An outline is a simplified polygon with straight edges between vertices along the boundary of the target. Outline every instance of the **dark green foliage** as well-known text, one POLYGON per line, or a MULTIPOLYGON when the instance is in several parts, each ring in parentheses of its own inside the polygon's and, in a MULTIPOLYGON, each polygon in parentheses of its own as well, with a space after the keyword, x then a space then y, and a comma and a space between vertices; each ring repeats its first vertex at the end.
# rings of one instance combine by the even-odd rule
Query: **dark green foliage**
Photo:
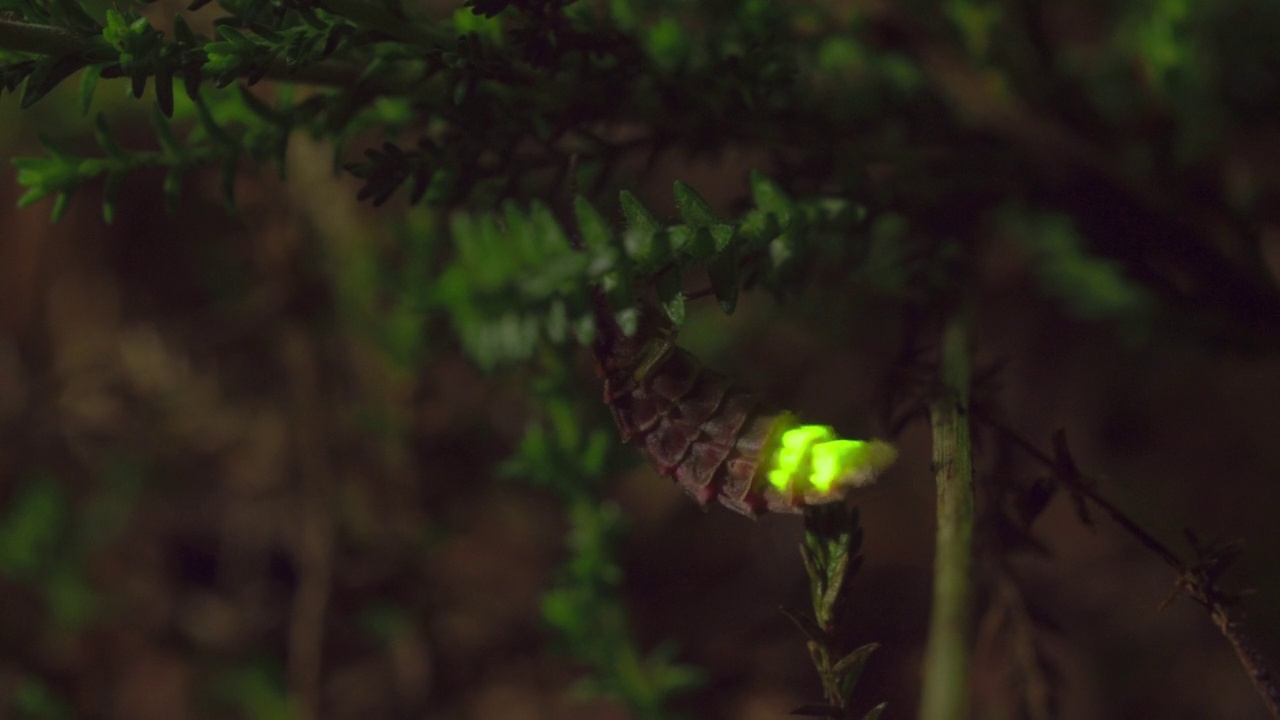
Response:
POLYGON ((1010 207, 1002 214, 1000 221, 1004 230, 1016 238, 1030 255, 1042 291, 1061 305, 1068 314, 1084 320, 1113 322, 1122 325, 1132 336, 1150 325, 1150 317, 1155 309, 1155 300, 1149 290, 1125 275, 1120 263, 1090 253, 1068 217, 1049 215, 1034 215, 1010 207))
POLYGON ((703 674, 695 668, 676 662, 676 645, 667 642, 645 653, 631 636, 622 588, 623 574, 617 559, 626 524, 617 507, 604 498, 603 479, 629 456, 620 452, 611 427, 589 420, 603 408, 570 392, 569 362, 562 354, 544 353, 540 373, 532 392, 537 409, 515 454, 502 465, 501 474, 549 490, 563 501, 568 511, 569 528, 566 540, 569 557, 560 568, 553 586, 542 599, 542 614, 560 650, 594 671, 578 685, 582 695, 614 699, 639 719, 660 720, 677 717, 669 708, 677 696, 703 682, 703 674))
POLYGON ((439 280, 437 301, 448 311, 469 354, 483 366, 529 358, 540 343, 586 342, 593 334, 589 289, 596 284, 603 286, 624 323, 633 322, 639 298, 632 293, 652 288, 653 296, 676 327, 684 322, 687 297, 686 278, 705 276, 725 312, 733 311, 741 286, 759 285, 779 293, 813 271, 813 265, 830 258, 831 246, 840 246, 839 253, 857 245, 847 235, 861 226, 862 213, 848 201, 827 198, 795 203, 765 177, 756 173, 751 182, 758 204, 735 222, 720 221, 696 191, 682 183, 676 185, 676 197, 685 223, 662 224, 629 193, 622 193, 620 201, 627 228, 622 234, 611 230, 597 211, 581 196, 574 201, 577 229, 563 229, 547 207, 535 202, 527 213, 509 201, 499 215, 455 213, 451 228, 457 256, 439 280), (570 234, 584 241, 581 249, 573 247, 570 234))
MULTIPOLYGON (((813 614, 786 608, 782 609, 807 637, 811 658, 822 682, 826 703, 798 707, 792 714, 847 720, 854 717, 849 706, 858 680, 870 656, 880 645, 873 643, 853 648, 848 646, 849 605, 852 581, 862 564, 861 548, 862 536, 857 509, 838 504, 811 506, 805 510, 805 539, 800 549, 810 584, 813 614)), ((863 716, 865 720, 874 720, 887 706, 882 702, 863 716)))

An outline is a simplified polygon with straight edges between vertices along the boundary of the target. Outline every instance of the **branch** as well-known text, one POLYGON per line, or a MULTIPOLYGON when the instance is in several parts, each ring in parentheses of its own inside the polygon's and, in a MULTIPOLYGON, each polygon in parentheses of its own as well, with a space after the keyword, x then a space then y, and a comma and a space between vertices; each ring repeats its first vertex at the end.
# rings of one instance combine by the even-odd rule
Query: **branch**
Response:
POLYGON ((1234 555, 1234 548, 1205 548, 1189 533, 1193 547, 1198 556, 1196 564, 1188 565, 1175 552, 1144 529, 1117 507, 1093 489, 1096 479, 1080 474, 1067 451, 1064 437, 1060 434, 1055 438, 1056 458, 1043 451, 1009 427, 980 411, 975 411, 973 416, 1052 471, 1052 477, 1070 492, 1085 499, 1106 513, 1124 530, 1176 571, 1175 594, 1184 593, 1208 610, 1212 621, 1232 646, 1242 666, 1273 717, 1280 720, 1280 687, 1266 660, 1255 648, 1244 629, 1236 598, 1223 591, 1217 584, 1218 579, 1234 555))
MULTIPOLYGON (((94 63, 113 61, 111 57, 101 57, 101 47, 84 38, 62 28, 8 19, 0 18, 0 50, 29 53, 56 57, 81 54, 94 63)), ((326 60, 290 69, 283 58, 274 58, 263 77, 282 82, 343 87, 353 87, 363 74, 363 68, 353 63, 331 60, 326 60)), ((379 82, 376 78, 367 83, 370 90, 379 94, 405 94, 411 90, 410 78, 397 78, 391 82, 379 82)))
POLYGON ((75 34, 58 27, 22 22, 0 17, 0 49, 56 56, 72 54, 86 51, 90 46, 75 34))
POLYGON ((960 719, 967 716, 970 654, 974 517, 975 509, 968 413, 968 401, 971 366, 967 312, 962 310, 948 320, 943 330, 940 363, 941 390, 930 406, 933 441, 933 462, 937 485, 937 529, 932 614, 924 665, 924 681, 920 717, 926 720, 960 719))

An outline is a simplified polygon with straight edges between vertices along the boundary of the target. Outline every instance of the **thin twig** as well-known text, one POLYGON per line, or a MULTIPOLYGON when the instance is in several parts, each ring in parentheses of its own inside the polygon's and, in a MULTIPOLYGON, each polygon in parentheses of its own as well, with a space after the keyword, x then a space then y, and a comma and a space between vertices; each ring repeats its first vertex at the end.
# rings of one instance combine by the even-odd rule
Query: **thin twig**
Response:
POLYGON ((0 17, 0 49, 57 56, 73 54, 87 49, 87 44, 77 35, 62 28, 19 21, 7 18, 0 17))
POLYGON ((1165 563, 1178 570, 1184 570, 1186 566, 1174 552, 1135 522, 1108 500, 1096 493, 1092 486, 1094 479, 1073 472, 1063 473, 1061 463, 1007 426, 976 408, 972 415, 981 423, 995 430, 1020 449, 1054 472, 1054 479, 1066 486, 1070 492, 1082 496, 1109 515, 1112 519, 1142 544, 1162 559, 1165 563))
POLYGON ((1184 593, 1208 610, 1212 621, 1232 646, 1242 666, 1273 717, 1280 720, 1280 685, 1265 658, 1258 652, 1245 631, 1235 600, 1218 587, 1217 578, 1225 564, 1220 556, 1197 545, 1196 550, 1201 556, 1195 565, 1188 565, 1175 553, 1093 489, 1094 479, 1079 473, 1069 457, 1054 458, 1001 422, 975 409, 974 417, 1052 471, 1053 478, 1073 493, 1077 494, 1108 514, 1118 525, 1174 569, 1177 574, 1175 582, 1177 591, 1184 593))

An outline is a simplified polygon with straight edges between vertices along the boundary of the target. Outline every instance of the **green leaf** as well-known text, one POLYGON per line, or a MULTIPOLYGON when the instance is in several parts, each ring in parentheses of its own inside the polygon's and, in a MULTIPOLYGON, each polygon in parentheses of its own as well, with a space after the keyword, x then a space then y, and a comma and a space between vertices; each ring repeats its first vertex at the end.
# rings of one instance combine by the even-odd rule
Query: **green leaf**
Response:
POLYGON ((92 105, 93 98, 99 79, 100 79, 103 65, 91 65, 86 68, 81 78, 80 91, 80 103, 82 115, 87 115, 92 105))
POLYGON ((568 318, 566 306, 561 298, 556 298, 552 302, 544 319, 547 338, 553 343, 562 343, 568 338, 568 318))
POLYGON ((529 265, 535 265, 541 260, 542 256, 530 217, 524 212, 519 203, 509 198, 502 203, 500 220, 503 224, 508 246, 513 254, 519 257, 522 262, 529 265))
POLYGON ((863 716, 863 720, 878 720, 878 719, 886 709, 888 704, 887 702, 881 702, 881 703, 872 708, 863 716))
POLYGON ((666 71, 673 71, 687 60, 691 52, 692 42, 688 32, 674 17, 666 17, 648 29, 644 37, 644 43, 655 64, 666 71))
POLYGON ((685 225, 673 227, 671 232, 675 245, 685 257, 694 262, 706 261, 726 248, 734 237, 734 229, 732 225, 717 223, 713 225, 697 227, 685 225))
POLYGON ((755 247, 771 241, 779 235, 783 229, 777 215, 759 209, 755 209, 748 213, 739 224, 739 234, 746 239, 755 247))
POLYGON ((780 608, 781 612, 793 622, 810 641, 821 645, 827 643, 827 635, 817 623, 810 617, 800 612, 784 606, 780 608))
POLYGON ((174 110, 173 79, 168 66, 162 65, 157 68, 154 83, 156 99, 161 112, 168 118, 172 118, 174 110))
POLYGON ((574 207, 580 233, 585 246, 590 249, 598 249, 610 247, 612 243, 612 234, 606 222, 596 209, 583 196, 576 196, 574 202, 574 207))
POLYGON ((174 135, 169 120, 157 105, 156 110, 152 115, 153 125, 156 129, 157 139, 166 156, 174 160, 183 161, 186 156, 185 150, 174 135))
POLYGON ((127 161, 128 157, 111 136, 110 129, 103 114, 100 112, 95 116, 94 125, 94 133, 95 139, 101 149, 109 156, 118 160, 127 161))
POLYGON ((551 210, 543 202, 535 201, 530 205, 530 219, 535 238, 541 251, 541 257, 552 257, 566 253, 572 247, 551 210))
MULTIPOLYGON (((628 307, 615 313, 615 320, 622 331, 627 337, 633 337, 639 328, 640 310, 635 307, 628 307)), ((594 328, 594 323, 588 327, 594 328)))
POLYGON ((56 223, 64 217, 69 207, 70 198, 72 194, 70 190, 64 190, 56 194, 51 210, 51 221, 56 223))
MULTIPOLYGON (((30 187, 16 202, 16 206, 21 209, 29 207, 42 200, 52 194, 53 190, 43 187, 30 187)), ((22 184, 22 177, 20 172, 19 179, 19 183, 22 184)))
POLYGON ((239 149, 239 143, 228 135, 217 122, 203 97, 197 95, 192 97, 193 105, 202 127, 210 139, 216 143, 230 149, 239 149))
POLYGON ((271 124, 283 128, 288 128, 291 124, 289 118, 259 99, 252 91, 242 84, 237 84, 236 86, 240 99, 249 110, 259 117, 271 124))
POLYGON ((674 244, 688 261, 699 262, 709 259, 715 253, 715 241, 706 227, 695 228, 688 225, 683 225, 670 228, 674 244))
POLYGON ((784 228, 789 221, 794 209, 794 203, 781 188, 759 171, 752 171, 750 178, 751 191, 756 207, 765 212, 776 216, 784 228))
POLYGON ((1020 239, 1031 256, 1034 272, 1041 290, 1074 317, 1095 321, 1116 321, 1127 326, 1139 337, 1156 307, 1155 298, 1144 285, 1132 279, 1120 262, 1091 252, 1086 240, 1078 231, 1070 217, 1060 214, 1042 213, 1010 206, 1000 212, 998 219, 1007 233, 1020 239))
POLYGON ((678 328, 683 324, 686 312, 686 297, 682 289, 683 281, 681 269, 677 266, 669 269, 657 277, 657 293, 665 313, 678 328))
POLYGON ((834 664, 831 669, 832 674, 842 679, 849 678, 855 681, 862 671, 871 654, 881 646, 877 643, 868 643, 852 651, 834 664))
POLYGON ((84 66, 85 62, 76 54, 55 57, 47 57, 37 60, 34 71, 28 76, 20 103, 21 109, 27 109, 46 95, 63 80, 84 66))
MULTIPOLYGON (((691 247, 699 233, 698 229, 686 224, 672 226, 665 231, 670 240, 670 247, 672 251, 678 252, 687 257, 697 252, 697 248, 691 247)), ((705 250, 709 253, 711 248, 711 240, 707 236, 704 243, 705 250)), ((660 262, 666 263, 670 258, 662 258, 660 262)))
POLYGON ((69 520, 69 508, 66 496, 60 485, 53 478, 43 477, 28 481, 9 502, 9 510, 0 526, 0 572, 8 576, 28 577, 41 573, 52 559, 69 520))
POLYGON ((655 230, 628 229, 623 238, 627 254, 635 261, 637 273, 647 275, 662 267, 671 260, 674 249, 670 232, 660 228, 655 230))
POLYGON ((733 225, 722 223, 718 223, 708 227, 707 231, 713 241, 714 252, 718 253, 724 251, 734 239, 736 232, 733 225))
POLYGON ((674 185, 676 202, 678 210, 685 223, 693 227, 698 228, 721 223, 709 205, 692 187, 681 181, 676 181, 674 185))
POLYGON ((619 193, 620 204, 628 230, 637 231, 648 234, 652 234, 661 228, 661 224, 637 198, 630 192, 624 190, 619 193))
POLYGON ((124 172, 110 172, 107 177, 104 185, 102 210, 104 222, 110 224, 114 221, 119 192, 124 176, 124 172))

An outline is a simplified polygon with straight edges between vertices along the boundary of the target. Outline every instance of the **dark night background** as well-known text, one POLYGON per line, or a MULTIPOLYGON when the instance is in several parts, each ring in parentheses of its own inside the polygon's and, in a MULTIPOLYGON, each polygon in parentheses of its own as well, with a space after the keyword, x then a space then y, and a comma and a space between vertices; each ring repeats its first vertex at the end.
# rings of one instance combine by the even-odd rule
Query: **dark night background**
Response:
MULTIPOLYGON (((178 214, 160 213, 162 176, 143 172, 127 181, 114 225, 104 225, 90 191, 77 198, 65 220, 50 225, 44 206, 18 211, 12 171, 0 181, 0 718, 290 718, 289 697, 307 696, 324 718, 625 718, 607 699, 574 699, 582 668, 552 650, 538 605, 565 553, 565 513, 551 494, 493 476, 524 430, 527 374, 480 372, 445 340, 446 324, 408 325, 429 339, 430 353, 414 355, 376 282, 377 258, 392 253, 405 212, 412 233, 445 228, 429 211, 358 204, 354 179, 332 176, 328 150, 302 137, 291 148, 285 182, 266 171, 238 183, 239 217, 228 216, 217 201, 217 177, 190 176, 178 214)), ((1259 650, 1280 659, 1280 296, 1280 123, 1280 5, 1236 0, 1159 52, 1132 18, 1170 14, 1179 29, 1181 2, 1054 2, 1039 4, 1058 70, 1024 106, 992 105, 986 90, 916 54, 947 106, 1000 152, 987 164, 971 145, 976 175, 1006 175, 1017 202, 1054 208, 1047 215, 1001 211, 999 200, 943 186, 934 230, 972 210, 976 364, 989 372, 974 394, 1042 449, 1061 427, 1082 470, 1106 478, 1096 489, 1187 559, 1186 527, 1205 539, 1246 541, 1224 585, 1253 591, 1242 603, 1259 650), (1051 269, 1079 241, 1139 285, 1081 292, 1082 277, 1051 269), (1210 48, 1203 66, 1178 65, 1187 48, 1210 48)), ((1202 609, 1184 597, 1160 609, 1173 589, 1174 573, 1099 512, 1087 528, 1067 497, 1056 496, 1032 530, 1046 552, 1002 554, 993 540, 981 552, 974 718, 1016 718, 1014 677, 1054 694, 1063 718, 1265 718, 1265 711, 1231 650, 1202 609)), ((677 704, 691 718, 777 719, 821 693, 800 634, 776 608, 807 603, 798 517, 743 518, 716 507, 705 513, 639 462, 609 487, 629 526, 620 561, 634 633, 645 649, 670 639, 709 679, 677 704)), ((785 308, 756 293, 727 319, 708 300, 695 307, 681 341, 716 369, 737 374, 781 405, 855 433, 885 433, 880 410, 908 325, 891 301, 826 315, 810 300, 785 308)), ((855 584, 859 642, 880 642, 857 692, 867 705, 888 699, 887 719, 914 716, 928 613, 934 535, 928 423, 914 422, 897 438, 902 460, 857 500, 865 532, 865 565, 855 584)), ((671 182, 681 178, 730 215, 762 153, 731 149, 712 159, 665 155, 648 171, 626 167, 614 182, 672 217, 671 182)), ((79 133, 82 124, 69 91, 20 113, 12 96, 0 101, 6 156, 37 153, 36 132, 79 133)), ((977 431, 979 481, 1045 474, 987 431, 977 431)), ((125 134, 147 143, 144 112, 113 98, 125 134)), ((597 393, 585 353, 580 366, 583 393, 597 393)), ((898 169, 886 160, 873 173, 890 183, 898 169)))

